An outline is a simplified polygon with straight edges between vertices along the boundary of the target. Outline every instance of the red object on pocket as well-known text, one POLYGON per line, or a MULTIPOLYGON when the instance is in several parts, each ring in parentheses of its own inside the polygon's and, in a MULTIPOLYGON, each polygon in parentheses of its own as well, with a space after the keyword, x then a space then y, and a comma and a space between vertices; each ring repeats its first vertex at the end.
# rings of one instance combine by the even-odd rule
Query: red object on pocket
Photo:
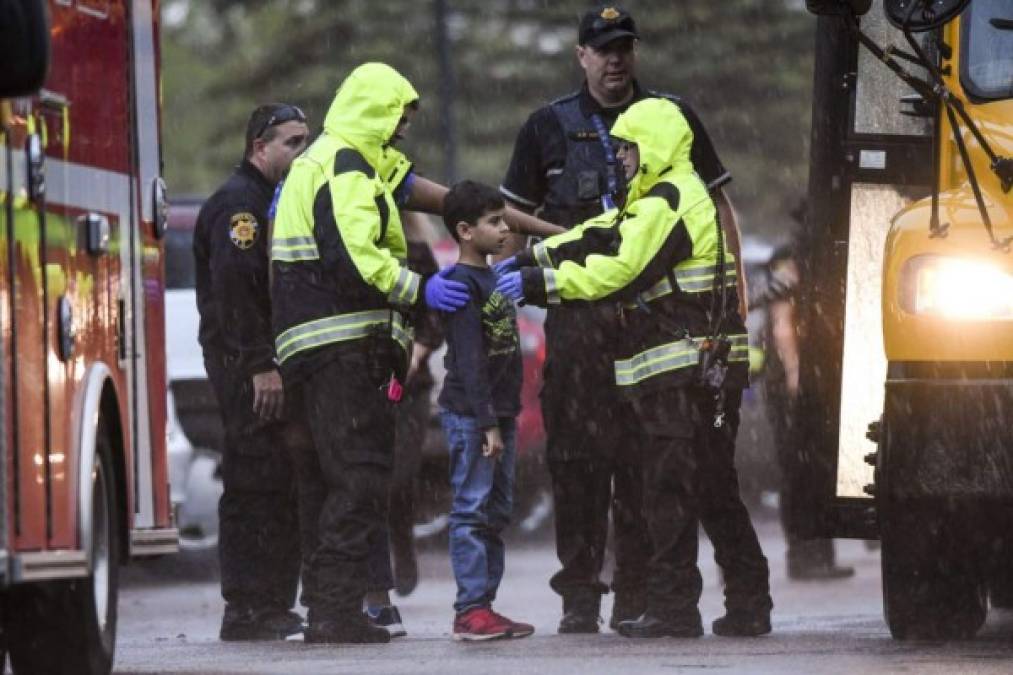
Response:
POLYGON ((388 385, 387 394, 388 399, 393 402, 399 402, 402 398, 404 391, 403 386, 395 376, 392 376, 388 385))

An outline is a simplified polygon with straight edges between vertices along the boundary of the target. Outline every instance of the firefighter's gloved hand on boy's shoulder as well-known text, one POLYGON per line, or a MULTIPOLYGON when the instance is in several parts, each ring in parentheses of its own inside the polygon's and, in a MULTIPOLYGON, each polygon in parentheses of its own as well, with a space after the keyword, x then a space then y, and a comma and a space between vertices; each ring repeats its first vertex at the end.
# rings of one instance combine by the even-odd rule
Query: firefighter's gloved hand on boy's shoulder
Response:
POLYGON ((498 277, 511 272, 515 272, 519 270, 521 266, 516 255, 505 259, 493 265, 493 270, 498 277))
POLYGON ((518 271, 511 271, 499 276, 497 280, 496 290, 505 296, 517 302, 524 301, 522 274, 518 271))
POLYGON ((467 286, 461 282, 445 278, 453 269, 453 265, 442 269, 436 274, 428 278, 425 287, 424 297, 426 305, 431 308, 447 312, 453 312, 467 304, 469 297, 467 286))

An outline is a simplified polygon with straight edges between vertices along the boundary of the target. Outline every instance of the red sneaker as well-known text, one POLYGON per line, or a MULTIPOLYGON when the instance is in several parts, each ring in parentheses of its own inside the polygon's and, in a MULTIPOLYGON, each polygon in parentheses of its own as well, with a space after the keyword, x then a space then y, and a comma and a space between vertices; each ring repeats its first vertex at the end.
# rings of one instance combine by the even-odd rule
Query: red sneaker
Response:
POLYGON ((477 607, 456 616, 454 621, 453 632, 453 639, 460 641, 480 641, 505 638, 515 638, 526 637, 534 632, 533 626, 514 622, 486 607, 477 607))
POLYGON ((492 614, 500 620, 509 624, 512 626, 508 634, 508 637, 513 638, 521 638, 529 636, 534 633, 534 627, 530 624, 514 621, 494 611, 490 610, 492 614))

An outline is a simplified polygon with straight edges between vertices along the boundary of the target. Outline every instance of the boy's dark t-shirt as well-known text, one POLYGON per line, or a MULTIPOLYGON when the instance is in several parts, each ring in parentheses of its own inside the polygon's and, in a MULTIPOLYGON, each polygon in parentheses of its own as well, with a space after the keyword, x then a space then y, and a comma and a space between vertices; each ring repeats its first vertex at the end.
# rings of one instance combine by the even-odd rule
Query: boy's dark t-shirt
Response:
POLYGON ((446 375, 438 401, 440 406, 456 414, 475 417, 480 427, 486 429, 496 425, 498 417, 514 417, 520 412, 520 393, 523 375, 522 361, 514 305, 508 298, 495 291, 496 277, 492 270, 458 263, 447 277, 467 285, 471 300, 456 312, 443 314, 447 346, 445 359, 446 375))

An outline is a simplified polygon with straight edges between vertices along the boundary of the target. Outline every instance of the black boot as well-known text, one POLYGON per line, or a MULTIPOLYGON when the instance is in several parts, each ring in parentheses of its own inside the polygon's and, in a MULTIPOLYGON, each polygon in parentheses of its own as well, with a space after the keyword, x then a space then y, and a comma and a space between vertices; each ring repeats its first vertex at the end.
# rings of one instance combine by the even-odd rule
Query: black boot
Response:
POLYGON ((259 641, 280 640, 303 631, 304 625, 301 617, 294 612, 278 608, 258 609, 230 605, 226 606, 220 630, 220 640, 225 641, 259 641))
POLYGON ((327 644, 346 643, 388 643, 392 639, 389 631, 385 628, 371 624, 363 614, 355 613, 341 620, 321 620, 311 619, 308 627, 304 632, 304 642, 309 643, 323 643, 327 644))
POLYGON ((669 619, 655 616, 648 611, 636 620, 621 621, 618 625, 618 632, 625 637, 634 638, 658 638, 662 637, 697 638, 703 635, 702 621, 698 612, 688 612, 669 619))
POLYGON ((560 621, 558 629, 558 634, 583 634, 599 632, 601 594, 594 590, 588 589, 583 589, 579 591, 566 594, 563 598, 563 615, 560 621))
POLYGON ((753 637, 771 633, 770 612, 728 611, 726 615, 715 620, 712 625, 712 630, 715 635, 729 637, 753 637))
POLYGON ((615 597, 612 612, 609 623, 609 627, 614 631, 618 630, 619 624, 624 621, 629 621, 636 620, 645 613, 647 604, 646 597, 643 593, 624 591, 626 592, 615 592, 615 597))

